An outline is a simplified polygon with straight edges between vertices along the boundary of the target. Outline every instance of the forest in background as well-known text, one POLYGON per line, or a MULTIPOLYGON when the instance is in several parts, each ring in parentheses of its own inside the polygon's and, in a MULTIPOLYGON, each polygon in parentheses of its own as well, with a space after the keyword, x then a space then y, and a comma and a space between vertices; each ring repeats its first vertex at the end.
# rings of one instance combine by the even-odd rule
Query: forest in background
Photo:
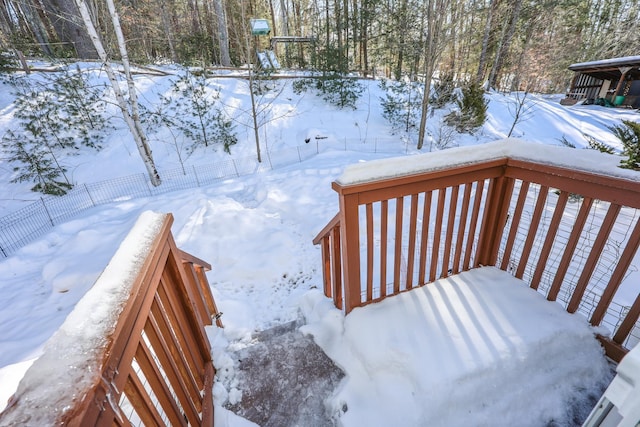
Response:
MULTIPOLYGON (((251 38, 249 21, 253 18, 266 18, 271 28, 270 36, 315 36, 316 43, 283 43, 275 46, 279 61, 285 67, 332 71, 427 81, 430 76, 446 77, 456 82, 477 83, 499 90, 523 90, 546 93, 566 91, 571 76, 566 70, 571 63, 637 54, 640 38, 637 26, 640 19, 640 2, 634 0, 215 0, 118 0, 116 4, 130 59, 139 64, 166 62, 205 66, 239 66, 254 61, 254 48, 267 49, 269 36, 251 38)), ((50 58, 97 59, 98 55, 82 22, 76 0, 0 0, 0 50, 50 58)), ((85 0, 108 53, 118 52, 117 36, 110 24, 110 13, 105 1, 85 0)))

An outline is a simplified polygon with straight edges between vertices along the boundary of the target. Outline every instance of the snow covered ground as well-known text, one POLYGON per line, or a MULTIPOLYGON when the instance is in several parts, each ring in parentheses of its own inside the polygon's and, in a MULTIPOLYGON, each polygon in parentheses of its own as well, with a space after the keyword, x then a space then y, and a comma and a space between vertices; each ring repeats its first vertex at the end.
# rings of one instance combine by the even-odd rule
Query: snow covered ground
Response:
MULTIPOLYGON (((322 137, 315 142, 333 144, 343 140, 360 141, 364 151, 331 149, 303 161, 281 162, 282 166, 247 176, 229 178, 211 185, 147 198, 123 200, 88 209, 0 261, 0 294, 4 303, 0 310, 0 408, 13 392, 23 372, 40 353, 46 340, 51 336, 94 282, 141 213, 148 210, 175 214, 173 232, 179 247, 213 264, 208 276, 226 327, 218 342, 232 349, 246 345, 252 332, 297 319, 313 303, 315 320, 307 327, 320 343, 341 332, 340 340, 359 322, 358 317, 343 319, 317 295, 321 286, 320 251, 310 241, 338 210, 337 197, 330 186, 349 164, 416 153, 415 144, 390 134, 389 127, 382 117, 379 99, 382 95, 376 81, 365 81, 366 89, 355 111, 337 109, 311 94, 295 95, 288 80, 275 83, 286 86, 267 112, 281 112, 260 129, 263 154, 268 151, 275 157, 293 147, 304 146, 306 138, 322 137)), ((580 148, 586 146, 585 133, 612 146, 620 145, 607 128, 623 119, 638 120, 637 112, 593 106, 560 107, 559 97, 531 96, 531 113, 516 126, 514 136, 536 142, 558 145, 563 137, 580 148)), ((422 386, 407 379, 420 377, 424 370, 410 371, 415 365, 396 363, 390 371, 363 370, 364 359, 356 358, 347 366, 343 355, 326 347, 327 353, 348 370, 345 382, 329 404, 331 409, 344 399, 349 409, 343 420, 346 425, 361 425, 356 415, 366 410, 371 419, 389 419, 396 393, 420 392, 422 386), (384 405, 368 405, 349 387, 362 386, 357 375, 365 375, 384 405)), ((75 183, 82 184, 145 171, 122 122, 113 121, 118 127, 106 135, 105 148, 97 153, 84 149, 78 155, 63 159, 75 183)), ((232 148, 232 159, 255 157, 255 144, 249 124, 249 95, 246 80, 231 78, 209 80, 220 89, 220 101, 237 126, 240 143, 232 148)), ((514 95, 491 93, 489 97, 489 120, 475 135, 455 135, 453 145, 466 146, 480 144, 505 137, 513 121, 514 95)), ((39 199, 39 195, 28 190, 31 184, 8 184, 13 175, 12 166, 0 157, 0 217, 39 199)), ((216 388, 217 404, 241 397, 241 390, 235 390, 233 361, 221 350, 216 361, 220 380, 216 388)), ((160 172, 180 166, 169 134, 160 132, 150 136, 160 172)), ((146 103, 169 91, 171 77, 139 76, 137 82, 146 103)), ((230 158, 220 148, 198 149, 185 160, 188 167, 221 161, 230 158)), ((12 126, 13 97, 5 85, 0 93, 0 135, 12 126)), ((397 351, 380 345, 379 360, 404 360, 412 340, 406 337, 397 341, 397 351)), ((506 416, 535 421, 539 416, 537 405, 512 407, 506 416)), ((436 149, 435 141, 444 112, 439 110, 430 118, 428 147, 436 149)), ((220 424, 239 425, 246 422, 219 409, 220 424)), ((533 390, 534 384, 519 382, 517 372, 508 386, 533 390)), ((427 415, 406 412, 407 420, 420 420, 427 415)), ((94 68, 93 79, 104 82, 104 75, 94 68)), ((448 407, 451 414, 465 411, 463 407, 448 407)), ((368 343, 355 341, 353 345, 372 349, 368 343)), ((487 365, 487 371, 497 371, 496 365, 487 365)), ((559 376, 555 389, 564 381, 559 376)))

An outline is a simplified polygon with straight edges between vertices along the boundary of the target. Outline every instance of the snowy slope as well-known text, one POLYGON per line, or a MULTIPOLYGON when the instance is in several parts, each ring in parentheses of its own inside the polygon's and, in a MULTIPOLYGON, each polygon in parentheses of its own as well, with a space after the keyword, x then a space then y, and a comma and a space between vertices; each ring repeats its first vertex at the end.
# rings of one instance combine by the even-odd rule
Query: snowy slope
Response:
MULTIPOLYGON (((321 287, 320 252, 310 241, 337 211, 337 197, 330 187, 347 165, 377 159, 416 153, 414 141, 407 144, 400 135, 391 135, 380 111, 380 90, 376 81, 364 81, 366 89, 355 110, 342 110, 329 106, 313 94, 295 95, 288 80, 279 80, 282 90, 265 111, 260 134, 262 151, 275 157, 293 147, 305 146, 307 137, 318 144, 360 141, 363 147, 349 143, 349 150, 333 149, 303 161, 287 161, 277 168, 190 190, 172 192, 153 198, 124 200, 86 210, 0 262, 0 294, 4 303, 0 311, 0 406, 13 391, 21 375, 84 294, 90 288, 140 214, 147 210, 174 213, 173 231, 179 247, 213 264, 208 277, 225 320, 225 338, 238 347, 255 331, 298 318, 301 300, 314 288, 321 287)), ((578 147, 585 146, 584 132, 614 147, 617 143, 607 128, 623 119, 638 119, 637 112, 592 106, 561 107, 557 98, 536 96, 529 116, 515 127, 514 136, 557 146, 563 136, 578 147)), ((105 149, 96 153, 83 148, 79 155, 63 159, 77 185, 145 171, 134 146, 121 121, 114 120, 115 129, 106 135, 105 149)), ((255 158, 255 143, 250 125, 248 82, 244 79, 228 77, 209 79, 220 91, 220 102, 227 116, 236 124, 240 143, 232 148, 232 159, 255 158)), ((517 96, 492 93, 489 97, 489 120, 475 135, 456 135, 455 146, 480 144, 507 136, 513 120, 508 108, 513 108, 517 96)), ((8 184, 13 176, 12 166, 0 156, 0 217, 40 198, 27 183, 8 184)), ((173 138, 166 130, 151 135, 153 151, 160 171, 180 167, 173 138)), ((152 103, 170 90, 172 77, 141 75, 136 77, 143 102, 152 103)), ((198 149, 185 160, 188 167, 230 159, 220 148, 198 149)), ((12 96, 5 85, 0 93, 0 135, 12 126, 12 96)), ((430 135, 436 135, 444 111, 438 111, 429 119, 430 135)), ((94 82, 105 82, 105 75, 89 63, 94 82)), ((273 91, 264 96, 270 97, 279 92, 273 91)))

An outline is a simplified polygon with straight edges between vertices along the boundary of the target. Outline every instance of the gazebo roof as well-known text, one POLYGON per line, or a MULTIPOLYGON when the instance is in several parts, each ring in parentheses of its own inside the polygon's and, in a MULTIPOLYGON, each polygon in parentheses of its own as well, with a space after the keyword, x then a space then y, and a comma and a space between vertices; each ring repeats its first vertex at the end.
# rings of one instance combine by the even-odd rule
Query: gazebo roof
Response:
POLYGON ((620 68, 626 67, 630 67, 633 69, 629 72, 631 79, 640 79, 640 56, 627 56, 629 57, 624 57, 577 63, 570 65, 568 70, 584 73, 603 80, 619 79, 621 75, 620 68))

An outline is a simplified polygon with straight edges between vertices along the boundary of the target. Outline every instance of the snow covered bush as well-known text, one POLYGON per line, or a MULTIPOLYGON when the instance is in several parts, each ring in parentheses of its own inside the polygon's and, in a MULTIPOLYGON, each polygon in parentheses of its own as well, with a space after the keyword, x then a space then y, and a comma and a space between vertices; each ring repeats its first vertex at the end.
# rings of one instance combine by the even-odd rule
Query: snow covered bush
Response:
POLYGON ((487 116, 488 101, 484 97, 484 90, 480 85, 471 83, 462 88, 462 98, 457 100, 459 111, 452 112, 447 117, 447 124, 455 126, 458 132, 464 132, 471 133, 476 129, 483 125, 486 120, 487 116))
POLYGON ((640 123, 627 120, 622 120, 623 126, 619 125, 610 127, 610 129, 621 142, 623 146, 622 154, 628 158, 621 160, 620 167, 628 169, 640 170, 640 123))
POLYGON ((31 190, 47 194, 62 195, 74 186, 65 175, 66 169, 60 162, 67 156, 77 154, 82 146, 100 150, 108 123, 105 113, 106 104, 103 100, 104 87, 91 87, 88 82, 88 77, 78 69, 71 71, 65 68, 51 77, 45 75, 42 82, 34 87, 33 80, 14 76, 7 81, 13 88, 15 99, 15 108, 14 117, 17 125, 6 132, 2 139, 2 145, 8 161, 14 164, 13 170, 16 175, 11 182, 19 182, 30 181, 36 184, 31 190))
POLYGON ((388 121, 394 134, 402 131, 407 132, 417 127, 421 108, 423 86, 417 82, 413 82, 407 79, 399 81, 390 81, 382 78, 379 84, 380 88, 385 92, 385 97, 381 98, 382 114, 384 118, 388 121))
POLYGON ((156 107, 155 111, 146 110, 144 114, 144 121, 150 126, 162 125, 180 132, 191 141, 191 145, 187 148, 191 153, 198 147, 203 146, 207 147, 222 143, 225 152, 230 153, 230 147, 238 142, 232 122, 226 119, 222 111, 216 104, 219 97, 219 91, 209 88, 205 75, 196 75, 187 70, 183 74, 173 83, 171 96, 161 96, 162 105, 156 107))

